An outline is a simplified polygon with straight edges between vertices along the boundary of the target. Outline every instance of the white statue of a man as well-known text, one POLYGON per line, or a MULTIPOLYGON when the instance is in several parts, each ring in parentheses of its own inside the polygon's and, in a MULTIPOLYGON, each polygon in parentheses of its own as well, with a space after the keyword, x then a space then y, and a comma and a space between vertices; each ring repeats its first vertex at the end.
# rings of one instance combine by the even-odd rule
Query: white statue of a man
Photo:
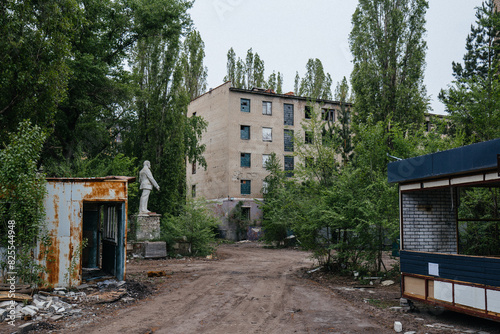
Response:
POLYGON ((139 210, 139 214, 145 214, 151 212, 147 208, 148 201, 150 193, 154 186, 159 192, 160 189, 152 174, 150 170, 150 161, 144 161, 144 165, 143 169, 139 172, 139 176, 140 188, 142 190, 142 194, 140 200, 139 210))

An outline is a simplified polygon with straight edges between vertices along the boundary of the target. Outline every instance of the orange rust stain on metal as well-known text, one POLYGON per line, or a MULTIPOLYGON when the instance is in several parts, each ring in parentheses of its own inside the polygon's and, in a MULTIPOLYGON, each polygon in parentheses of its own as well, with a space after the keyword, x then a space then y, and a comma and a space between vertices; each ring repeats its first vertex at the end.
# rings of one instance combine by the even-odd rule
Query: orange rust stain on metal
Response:
POLYGON ((48 252, 46 262, 47 275, 46 280, 49 286, 55 286, 58 284, 59 268, 59 257, 60 253, 59 244, 59 240, 56 235, 51 235, 51 244, 47 250, 48 252))
POLYGON ((85 187, 91 188, 91 192, 87 195, 84 196, 84 200, 113 200, 122 199, 126 198, 126 193, 122 185, 124 182, 109 181, 107 182, 89 182, 85 183, 85 187), (114 196, 111 198, 112 190, 114 191, 114 196))
POLYGON ((54 215, 54 225, 55 229, 57 229, 59 221, 58 212, 59 214, 58 202, 59 204, 59 196, 56 194, 54 194, 53 197, 54 215))

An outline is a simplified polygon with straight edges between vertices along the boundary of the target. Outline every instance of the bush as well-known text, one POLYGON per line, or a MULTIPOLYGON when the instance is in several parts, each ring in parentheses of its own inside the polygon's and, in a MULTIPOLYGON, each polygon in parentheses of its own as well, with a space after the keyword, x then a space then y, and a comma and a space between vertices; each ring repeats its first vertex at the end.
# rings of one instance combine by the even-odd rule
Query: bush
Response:
POLYGON ((207 207, 206 201, 197 201, 190 199, 183 208, 181 214, 177 216, 170 216, 162 219, 162 240, 166 241, 170 252, 178 241, 184 240, 190 243, 193 256, 205 256, 213 252, 216 239, 216 230, 218 226, 218 220, 207 207))

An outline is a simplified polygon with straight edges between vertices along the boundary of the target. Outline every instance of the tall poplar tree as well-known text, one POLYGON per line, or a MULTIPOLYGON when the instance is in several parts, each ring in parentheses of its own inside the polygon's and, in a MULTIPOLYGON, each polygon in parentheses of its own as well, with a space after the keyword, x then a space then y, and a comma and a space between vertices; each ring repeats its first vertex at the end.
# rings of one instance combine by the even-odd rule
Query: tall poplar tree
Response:
POLYGON ((331 99, 332 97, 331 89, 332 79, 330 74, 325 72, 322 63, 318 58, 314 59, 310 58, 306 65, 306 72, 305 76, 301 79, 300 84, 299 95, 309 97, 315 99, 331 99))
POLYGON ((448 88, 441 91, 439 98, 444 103, 452 121, 454 130, 464 132, 467 141, 471 143, 493 139, 500 136, 500 84, 498 75, 500 68, 500 17, 493 0, 483 1, 482 6, 477 8, 476 17, 476 26, 471 26, 471 31, 466 40, 466 53, 463 58, 463 63, 452 62, 454 80, 448 88))
POLYGON ((355 112, 359 122, 365 122, 370 118, 374 122, 389 120, 402 124, 405 128, 422 122, 428 106, 428 99, 423 82, 425 63, 425 54, 427 46, 423 38, 426 31, 425 26, 425 16, 428 5, 428 0, 359 0, 358 6, 352 18, 353 27, 349 37, 350 48, 352 53, 354 66, 351 78, 352 87, 355 99, 355 112))
POLYGON ((140 161, 149 160, 161 190, 158 195, 151 198, 151 207, 165 214, 178 214, 185 203, 185 175, 186 157, 193 161, 194 157, 187 157, 192 154, 196 155, 202 152, 189 145, 197 145, 197 141, 190 141, 193 135, 197 138, 200 128, 193 130, 193 126, 203 128, 203 124, 198 117, 192 120, 187 118, 187 107, 190 101, 187 91, 183 86, 183 66, 179 62, 181 46, 181 38, 190 26, 191 21, 187 12, 192 3, 187 1, 175 0, 162 0, 166 3, 151 2, 144 10, 150 12, 156 12, 156 6, 169 5, 169 20, 163 20, 163 25, 149 34, 139 39, 135 52, 136 56, 133 65, 134 75, 139 86, 136 96, 137 123, 135 128, 131 131, 128 140, 133 141, 134 152, 140 161))
POLYGON ((192 30, 187 36, 183 44, 182 53, 180 62, 184 79, 184 85, 188 93, 190 100, 193 100, 197 97, 205 92, 207 87, 207 69, 204 65, 204 61, 205 53, 204 49, 205 45, 198 31, 192 30))

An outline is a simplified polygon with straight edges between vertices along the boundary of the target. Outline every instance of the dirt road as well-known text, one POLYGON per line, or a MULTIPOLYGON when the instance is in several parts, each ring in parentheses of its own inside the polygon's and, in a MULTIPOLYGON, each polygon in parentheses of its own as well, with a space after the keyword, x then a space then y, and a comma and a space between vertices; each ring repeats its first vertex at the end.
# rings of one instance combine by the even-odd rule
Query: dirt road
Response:
POLYGON ((391 329, 382 327, 367 314, 343 299, 337 297, 331 290, 309 280, 299 277, 298 270, 305 267, 310 268, 313 264, 306 252, 298 251, 266 249, 252 244, 221 245, 218 251, 219 261, 203 261, 171 263, 162 269, 175 273, 171 276, 183 275, 187 278, 172 284, 167 280, 159 293, 130 307, 117 311, 114 315, 88 325, 74 329, 71 333, 180 333, 184 334, 193 333, 343 333, 392 333, 391 329))

